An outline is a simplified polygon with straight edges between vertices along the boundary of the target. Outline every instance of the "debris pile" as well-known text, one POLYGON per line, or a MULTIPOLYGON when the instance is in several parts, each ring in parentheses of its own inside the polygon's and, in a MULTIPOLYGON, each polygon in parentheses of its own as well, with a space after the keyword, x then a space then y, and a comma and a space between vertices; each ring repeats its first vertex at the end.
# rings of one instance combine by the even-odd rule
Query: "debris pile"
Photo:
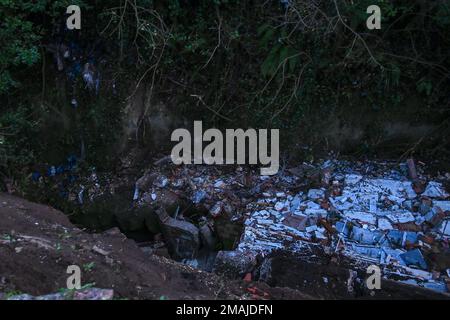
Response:
MULTIPOLYGON (((255 266, 257 257, 263 257, 275 250, 283 250, 297 253, 310 253, 315 246, 332 255, 343 255, 361 265, 375 264, 383 270, 384 277, 443 292, 449 292, 450 266, 450 197, 444 185, 450 181, 449 174, 432 178, 423 173, 422 167, 417 168, 410 162, 399 164, 384 162, 352 162, 331 160, 318 164, 303 164, 291 169, 284 169, 274 176, 260 176, 259 171, 249 168, 222 166, 176 166, 170 163, 166 165, 157 164, 136 181, 134 191, 128 197, 136 208, 156 208, 152 212, 160 223, 158 228, 152 227, 152 232, 161 234, 172 255, 192 265, 198 266, 201 252, 224 250, 218 254, 214 269, 232 269, 231 265, 243 275, 255 266)), ((99 193, 108 193, 111 187, 95 184, 99 193)), ((89 199, 95 201, 95 192, 90 189, 89 199)))
MULTIPOLYGON (((448 256, 450 209, 449 195, 445 190, 441 183, 430 181, 423 192, 416 193, 413 182, 409 181, 398 170, 379 175, 348 173, 348 166, 345 170, 335 170, 326 184, 320 188, 313 188, 303 192, 293 193, 285 189, 274 188, 271 192, 266 191, 258 201, 249 205, 242 239, 238 246, 237 251, 265 254, 275 249, 301 251, 312 244, 321 245, 349 257, 382 267, 386 276, 442 292, 448 292, 449 269, 436 269, 428 265, 427 260, 436 260, 441 255, 448 256)), ((447 261, 445 268, 450 266, 447 261)))

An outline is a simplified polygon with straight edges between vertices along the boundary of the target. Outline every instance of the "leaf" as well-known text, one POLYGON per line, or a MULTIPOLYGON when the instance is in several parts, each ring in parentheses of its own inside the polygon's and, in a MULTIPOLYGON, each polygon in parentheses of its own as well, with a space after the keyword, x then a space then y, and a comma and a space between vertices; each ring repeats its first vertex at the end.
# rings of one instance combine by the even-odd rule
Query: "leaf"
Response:
POLYGON ((260 45, 264 48, 267 48, 268 45, 273 38, 274 38, 275 30, 271 28, 266 31, 260 41, 260 45))
POLYGON ((279 61, 279 51, 281 47, 280 43, 272 48, 269 54, 264 62, 261 67, 261 72, 263 76, 272 76, 276 71, 278 67, 279 61))

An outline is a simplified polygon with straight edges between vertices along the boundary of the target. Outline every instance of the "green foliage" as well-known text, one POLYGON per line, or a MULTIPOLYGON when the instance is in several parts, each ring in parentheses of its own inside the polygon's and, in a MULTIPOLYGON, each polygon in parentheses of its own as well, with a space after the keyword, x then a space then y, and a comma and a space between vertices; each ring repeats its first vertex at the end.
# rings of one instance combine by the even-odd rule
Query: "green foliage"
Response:
MULTIPOLYGON (((12 78, 12 71, 18 67, 26 66, 30 66, 36 63, 40 59, 38 44, 40 38, 39 31, 35 32, 32 21, 27 21, 24 14, 15 14, 21 9, 30 9, 24 2, 21 6, 19 1, 10 1, 2 0, 0 3, 0 42, 2 45, 0 48, 0 94, 7 92, 9 88, 18 86, 18 82, 12 78)), ((31 7, 30 13, 39 10, 39 6, 42 2, 37 4, 37 8, 31 7)))
POLYGON ((24 294, 23 292, 16 290, 11 290, 13 291, 8 291, 5 296, 6 300, 11 299, 13 297, 18 296, 24 294))
POLYGON ((0 168, 7 168, 11 169, 15 168, 19 168, 23 166, 28 165, 35 160, 34 145, 37 142, 35 138, 37 133, 39 132, 39 121, 35 120, 30 117, 31 114, 27 107, 20 106, 15 109, 0 114, 0 168))
POLYGON ((3 46, 0 46, 0 95, 5 94, 12 88, 17 88, 20 84, 15 75, 23 68, 30 67, 36 64, 41 58, 40 42, 42 38, 49 35, 50 30, 46 30, 46 26, 40 23, 42 16, 49 16, 50 20, 54 22, 61 17, 68 5, 72 4, 76 4, 85 8, 83 1, 60 0, 56 1, 46 0, 38 0, 34 1, 24 0, 0 0, 0 42, 3 46))
MULTIPOLYGON (((59 155, 79 148, 81 137, 86 143, 88 161, 96 164, 110 161, 110 150, 121 133, 121 117, 125 99, 114 99, 104 96, 98 98, 80 94, 80 111, 67 111, 69 97, 53 83, 49 59, 42 61, 43 44, 52 39, 52 32, 68 4, 83 5, 83 41, 89 41, 93 38, 108 44, 107 65, 128 91, 119 98, 128 98, 137 81, 152 86, 150 101, 166 101, 177 106, 177 113, 210 122, 216 126, 263 127, 271 126, 294 129, 308 123, 311 118, 324 119, 340 112, 345 107, 359 112, 363 108, 378 110, 409 108, 404 99, 410 97, 439 110, 448 102, 450 35, 450 4, 444 0, 425 4, 417 0, 381 0, 337 1, 341 21, 333 1, 312 2, 307 0, 293 1, 295 7, 286 9, 277 1, 200 0, 196 1, 131 0, 96 2, 91 7, 80 1, 14 1, 0 0, 0 94, 8 98, 0 116, 0 145, 3 168, 28 164, 42 160, 45 148, 56 150, 59 155), (367 6, 377 4, 382 10, 382 30, 366 30, 367 6), (36 103, 36 95, 40 97, 43 76, 40 62, 47 62, 47 95, 41 104, 36 103), (37 139, 45 132, 45 143, 37 139)), ((83 84, 78 81, 77 90, 83 93, 83 84)))
POLYGON ((266 49, 271 44, 273 45, 261 67, 261 72, 263 76, 270 77, 274 75, 279 71, 285 75, 294 73, 296 67, 299 63, 299 52, 291 46, 283 42, 283 40, 287 35, 285 28, 280 32, 276 32, 276 30, 268 25, 263 25, 262 29, 258 29, 258 33, 261 37, 260 44, 261 48, 266 49))
POLYGON ((90 263, 83 264, 83 270, 86 272, 90 272, 94 269, 95 265, 95 262, 88 262, 90 263))
POLYGON ((433 87, 433 83, 431 81, 424 78, 421 78, 417 83, 417 90, 419 93, 423 93, 429 96, 431 95, 433 87))

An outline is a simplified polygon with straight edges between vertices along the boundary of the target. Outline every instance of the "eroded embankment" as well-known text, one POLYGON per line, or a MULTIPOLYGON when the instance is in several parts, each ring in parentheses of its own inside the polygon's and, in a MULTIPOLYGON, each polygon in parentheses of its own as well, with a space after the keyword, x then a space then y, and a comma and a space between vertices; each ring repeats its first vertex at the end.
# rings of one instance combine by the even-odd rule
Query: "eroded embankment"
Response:
MULTIPOLYGON (((35 204, 10 195, 0 194, 0 299, 24 293, 34 295, 45 295, 65 290, 68 277, 67 266, 78 265, 83 273, 81 278, 83 287, 95 287, 113 290, 115 299, 250 299, 252 294, 247 290, 248 283, 225 281, 216 275, 200 271, 157 255, 145 254, 133 241, 126 238, 117 228, 98 234, 90 234, 72 225, 64 214, 47 206, 35 204)), ((287 290, 264 288, 273 297, 306 298, 300 294, 287 290)))

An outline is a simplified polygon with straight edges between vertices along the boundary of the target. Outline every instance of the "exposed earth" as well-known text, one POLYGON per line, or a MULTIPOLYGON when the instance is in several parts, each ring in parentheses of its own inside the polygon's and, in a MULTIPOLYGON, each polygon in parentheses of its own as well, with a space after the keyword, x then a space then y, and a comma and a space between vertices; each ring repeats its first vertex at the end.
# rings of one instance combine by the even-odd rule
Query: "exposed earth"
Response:
POLYGON ((63 213, 47 206, 37 204, 6 194, 0 194, 0 299, 24 293, 35 295, 44 295, 60 291, 65 288, 68 276, 66 267, 77 264, 82 270, 82 284, 103 288, 114 289, 114 299, 257 299, 260 292, 273 299, 307 299, 312 298, 298 291, 285 288, 271 288, 263 283, 252 284, 241 281, 230 281, 211 273, 204 272, 163 257, 145 254, 133 240, 129 240, 117 229, 112 229, 100 234, 90 234, 74 226, 63 213))

